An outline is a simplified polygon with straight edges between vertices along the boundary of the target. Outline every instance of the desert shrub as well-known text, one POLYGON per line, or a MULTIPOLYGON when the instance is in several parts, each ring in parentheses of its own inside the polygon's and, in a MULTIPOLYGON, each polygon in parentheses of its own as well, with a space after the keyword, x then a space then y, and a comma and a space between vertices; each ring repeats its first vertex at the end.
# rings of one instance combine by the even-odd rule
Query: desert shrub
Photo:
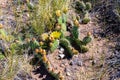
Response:
POLYGON ((54 23, 56 22, 55 18, 56 16, 55 15, 55 11, 58 10, 63 10, 63 8, 68 7, 69 7, 70 0, 38 0, 38 3, 33 6, 35 8, 31 11, 33 12, 28 13, 30 14, 31 22, 32 27, 33 27, 38 34, 40 34, 44 32, 46 30, 50 30, 54 28, 54 23))

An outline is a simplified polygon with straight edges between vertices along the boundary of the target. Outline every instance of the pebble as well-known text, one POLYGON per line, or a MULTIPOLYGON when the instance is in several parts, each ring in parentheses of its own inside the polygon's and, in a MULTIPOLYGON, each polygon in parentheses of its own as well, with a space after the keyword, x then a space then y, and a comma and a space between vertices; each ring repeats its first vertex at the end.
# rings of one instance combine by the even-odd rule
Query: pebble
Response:
POLYGON ((64 52, 64 48, 60 48, 60 51, 64 52))
POLYGON ((83 65, 82 61, 78 61, 77 64, 78 66, 82 66, 83 65))
POLYGON ((60 67, 65 67, 65 65, 63 64, 61 64, 60 67))
POLYGON ((70 65, 73 66, 73 65, 82 66, 83 64, 83 62, 82 61, 78 59, 73 59, 75 60, 70 61, 70 65))
POLYGON ((58 56, 56 56, 55 59, 59 60, 61 58, 58 56))
POLYGON ((68 76, 70 76, 70 73, 68 72, 65 74, 68 76))
POLYGON ((62 59, 66 56, 63 54, 62 54, 57 55, 61 58, 59 59, 62 59))

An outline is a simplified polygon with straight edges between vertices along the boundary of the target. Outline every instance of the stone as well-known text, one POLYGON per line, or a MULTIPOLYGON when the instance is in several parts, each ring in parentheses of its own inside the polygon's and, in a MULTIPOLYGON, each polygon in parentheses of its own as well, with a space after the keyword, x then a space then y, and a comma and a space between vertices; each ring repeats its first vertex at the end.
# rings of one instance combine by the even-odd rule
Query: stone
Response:
POLYGON ((71 60, 70 65, 75 65, 73 61, 72 62, 71 60))
POLYGON ((64 70, 66 73, 71 71, 70 70, 69 68, 65 68, 65 70, 64 70))
POLYGON ((61 64, 60 67, 65 67, 65 65, 63 64, 61 64))
POLYGON ((70 73, 68 72, 65 74, 68 76, 70 76, 70 73))
POLYGON ((60 48, 60 51, 64 52, 64 48, 60 48))
POLYGON ((61 58, 58 56, 56 56, 55 59, 59 60, 61 58))
POLYGON ((77 64, 78 66, 82 66, 83 65, 82 61, 78 61, 77 64))
POLYGON ((63 54, 62 54, 57 55, 61 58, 59 59, 62 59, 66 56, 63 54))

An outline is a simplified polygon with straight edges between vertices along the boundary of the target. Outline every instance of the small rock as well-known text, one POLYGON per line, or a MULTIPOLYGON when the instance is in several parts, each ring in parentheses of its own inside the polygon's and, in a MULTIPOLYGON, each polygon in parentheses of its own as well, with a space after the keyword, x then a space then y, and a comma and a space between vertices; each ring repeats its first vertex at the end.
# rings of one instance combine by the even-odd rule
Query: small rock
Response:
POLYGON ((68 72, 65 74, 68 76, 70 76, 70 73, 68 72))
POLYGON ((83 65, 82 61, 78 61, 77 64, 78 66, 82 66, 83 65))
POLYGON ((71 60, 70 65, 75 65, 73 61, 72 62, 71 60))
POLYGON ((96 60, 94 60, 91 62, 93 66, 94 65, 96 64, 96 60))
POLYGON ((56 56, 55 59, 59 60, 61 58, 58 56, 56 56))
POLYGON ((64 70, 66 73, 71 71, 70 70, 69 68, 65 68, 65 70, 64 70))
POLYGON ((65 65, 63 64, 61 64, 60 67, 65 67, 65 65))
POLYGON ((64 48, 60 48, 60 51, 64 52, 64 48))
POLYGON ((62 59, 66 56, 63 54, 62 54, 57 55, 61 58, 59 59, 62 59))

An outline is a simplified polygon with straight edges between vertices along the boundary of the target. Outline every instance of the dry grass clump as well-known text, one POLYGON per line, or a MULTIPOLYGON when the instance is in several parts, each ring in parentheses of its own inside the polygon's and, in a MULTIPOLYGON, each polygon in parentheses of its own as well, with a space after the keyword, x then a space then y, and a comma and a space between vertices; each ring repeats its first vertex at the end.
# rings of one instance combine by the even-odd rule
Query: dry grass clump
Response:
POLYGON ((31 73, 30 72, 32 69, 32 67, 29 63, 28 56, 26 55, 10 55, 8 56, 7 57, 7 58, 5 62, 1 62, 2 65, 3 63, 3 68, 1 72, 0 79, 1 80, 13 80, 18 72, 22 70, 23 71, 27 73, 31 73))
POLYGON ((55 12, 57 10, 63 11, 64 8, 68 8, 70 4, 71 0, 39 0, 37 5, 36 5, 34 10, 31 14, 30 12, 30 15, 32 26, 35 30, 36 32, 40 34, 44 32, 45 28, 47 30, 50 30, 54 28, 54 25, 56 21, 55 18, 56 17, 55 12))

